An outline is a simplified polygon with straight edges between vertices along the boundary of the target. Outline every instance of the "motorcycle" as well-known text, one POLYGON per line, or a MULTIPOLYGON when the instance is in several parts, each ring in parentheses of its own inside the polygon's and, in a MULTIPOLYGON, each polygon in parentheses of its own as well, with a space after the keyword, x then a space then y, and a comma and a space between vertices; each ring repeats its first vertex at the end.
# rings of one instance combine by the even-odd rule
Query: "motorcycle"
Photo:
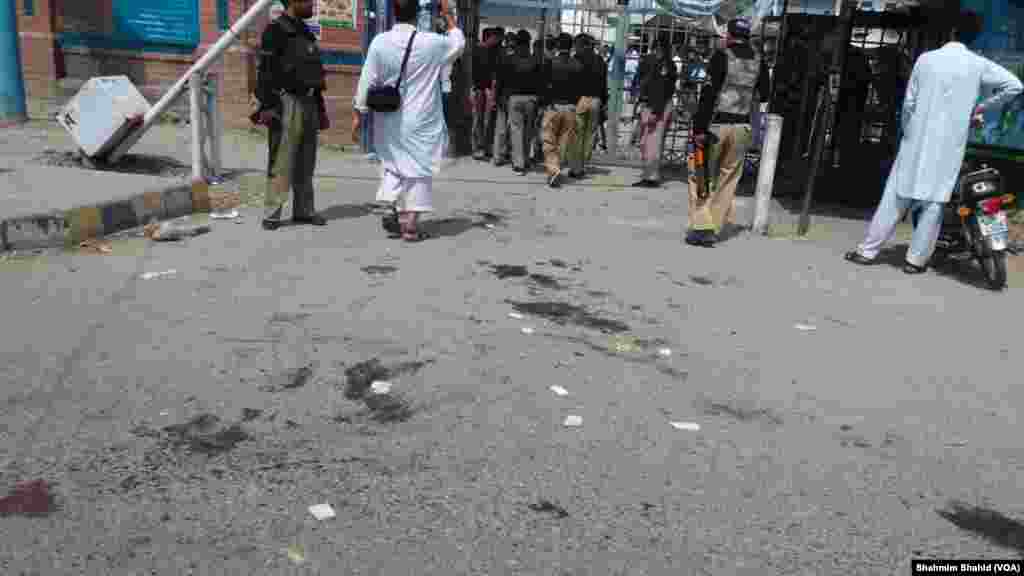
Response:
MULTIPOLYGON (((965 161, 950 203, 946 206, 935 254, 942 260, 954 254, 968 254, 978 262, 984 274, 986 283, 993 290, 1003 290, 1007 285, 1007 255, 1009 236, 1007 209, 1015 203, 1015 195, 1004 193, 1004 181, 999 171, 977 161, 965 161)), ((913 214, 913 221, 916 228, 918 214, 913 214)))

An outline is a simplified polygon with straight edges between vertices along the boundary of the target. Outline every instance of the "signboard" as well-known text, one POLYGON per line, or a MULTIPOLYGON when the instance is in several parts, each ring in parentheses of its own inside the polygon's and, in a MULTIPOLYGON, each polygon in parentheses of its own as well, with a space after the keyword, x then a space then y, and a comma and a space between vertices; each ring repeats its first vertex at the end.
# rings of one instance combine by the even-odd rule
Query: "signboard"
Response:
POLYGON ((198 0, 112 0, 112 14, 115 33, 122 38, 150 44, 168 44, 193 46, 199 44, 199 13, 198 0))
POLYGON ((320 16, 320 23, 323 27, 328 28, 356 30, 356 15, 358 0, 318 0, 317 3, 320 16))
MULTIPOLYGON (((974 51, 1000 64, 1012 72, 1019 78, 1024 78, 1024 3, 1016 0, 962 0, 962 8, 973 10, 984 17, 985 23, 982 33, 970 47, 974 51)), ((1006 104, 1000 109, 986 112, 984 126, 970 131, 969 144, 978 144, 1024 151, 1024 95, 1006 104)), ((983 94, 982 99, 991 94, 983 94)))

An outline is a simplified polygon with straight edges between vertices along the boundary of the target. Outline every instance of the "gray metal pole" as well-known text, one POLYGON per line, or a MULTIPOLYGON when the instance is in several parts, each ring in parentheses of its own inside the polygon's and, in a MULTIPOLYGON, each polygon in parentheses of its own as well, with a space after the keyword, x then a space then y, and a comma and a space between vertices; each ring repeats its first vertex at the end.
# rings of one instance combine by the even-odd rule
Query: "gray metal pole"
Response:
POLYGON ((767 234, 770 222, 769 218, 772 194, 783 121, 783 117, 777 114, 767 114, 766 119, 765 133, 763 137, 756 192, 756 201, 754 217, 751 228, 755 234, 767 234))
POLYGON ((202 100, 203 83, 201 73, 194 71, 190 77, 189 88, 190 100, 191 155, 192 159, 192 180, 197 181, 205 179, 203 168, 203 123, 202 100))
POLYGON ((611 93, 608 109, 609 119, 608 136, 612 141, 609 147, 611 154, 615 157, 620 156, 620 145, 621 139, 619 135, 623 109, 623 98, 626 45, 626 35, 628 28, 628 0, 618 0, 618 19, 616 29, 616 38, 614 48, 614 61, 611 86, 609 88, 611 93))

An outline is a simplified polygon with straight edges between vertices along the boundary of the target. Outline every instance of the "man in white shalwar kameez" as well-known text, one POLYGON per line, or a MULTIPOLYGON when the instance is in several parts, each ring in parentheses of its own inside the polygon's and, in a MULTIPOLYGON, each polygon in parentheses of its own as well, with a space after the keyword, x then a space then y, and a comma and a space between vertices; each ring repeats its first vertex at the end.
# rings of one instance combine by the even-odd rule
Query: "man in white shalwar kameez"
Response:
POLYGON ((902 112, 903 137, 881 201, 869 226, 866 239, 855 250, 846 254, 846 260, 863 265, 874 263, 883 245, 891 239, 898 223, 910 209, 919 215, 903 270, 910 275, 924 272, 935 248, 943 219, 944 206, 950 201, 964 157, 970 124, 984 111, 1007 103, 1022 92, 1022 82, 1005 68, 967 49, 981 31, 981 18, 966 10, 955 21, 949 42, 939 49, 923 53, 915 63, 907 89, 902 112), (993 95, 976 106, 979 96, 993 91, 993 95))
MULTIPOLYGON (((374 143, 382 168, 381 184, 376 197, 378 202, 390 204, 398 213, 399 232, 404 240, 413 242, 422 238, 416 227, 420 213, 432 212, 432 178, 440 170, 447 142, 447 133, 443 113, 441 79, 445 69, 462 54, 466 40, 449 9, 448 0, 441 0, 440 9, 448 27, 447 36, 420 30, 412 43, 406 69, 400 85, 401 107, 395 112, 373 114, 374 143)), ((367 95, 371 86, 396 85, 409 38, 415 32, 419 5, 418 0, 394 0, 396 23, 390 30, 375 37, 370 45, 358 84, 353 117, 353 141, 358 141, 362 113, 368 112, 367 95)))

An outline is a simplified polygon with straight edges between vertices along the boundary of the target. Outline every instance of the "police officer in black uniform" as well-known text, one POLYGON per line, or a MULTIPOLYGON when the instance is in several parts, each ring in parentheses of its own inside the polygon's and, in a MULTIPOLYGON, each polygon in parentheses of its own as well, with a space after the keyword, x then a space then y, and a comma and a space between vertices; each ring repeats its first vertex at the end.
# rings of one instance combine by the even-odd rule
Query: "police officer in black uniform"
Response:
POLYGON ((328 129, 329 123, 324 104, 325 74, 315 36, 307 29, 304 20, 313 16, 313 0, 283 0, 286 7, 285 13, 268 25, 262 36, 260 60, 252 117, 253 122, 267 126, 269 130, 268 179, 265 198, 264 229, 275 230, 281 225, 282 212, 290 189, 294 191, 293 222, 323 226, 327 221, 314 211, 313 173, 315 169, 319 130, 328 129))

